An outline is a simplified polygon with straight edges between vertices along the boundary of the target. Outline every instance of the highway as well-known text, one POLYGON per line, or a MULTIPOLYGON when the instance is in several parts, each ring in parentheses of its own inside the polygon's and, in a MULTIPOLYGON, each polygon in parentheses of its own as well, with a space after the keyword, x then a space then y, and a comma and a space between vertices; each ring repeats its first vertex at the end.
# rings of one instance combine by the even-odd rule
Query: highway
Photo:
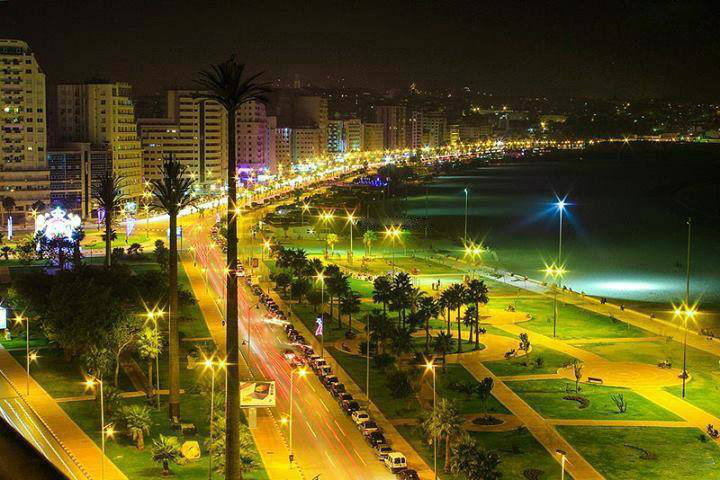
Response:
MULTIPOLYGON (((310 369, 304 378, 294 377, 293 449, 296 460, 306 478, 313 478, 320 474, 319 479, 393 479, 394 477, 377 458, 375 451, 368 445, 349 417, 342 410, 338 404, 310 369)), ((276 421, 289 415, 290 381, 290 366, 283 356, 284 351, 290 347, 281 325, 265 320, 265 309, 245 285, 242 277, 239 283, 240 333, 246 341, 240 351, 248 361, 250 369, 255 378, 276 381, 277 405, 271 411, 276 421)), ((212 248, 209 232, 214 215, 207 215, 204 221, 188 227, 188 235, 195 251, 197 263, 205 269, 205 276, 208 287, 218 300, 218 305, 221 310, 224 303, 224 275, 225 255, 219 247, 212 248)), ((258 220, 259 211, 241 218, 238 227, 241 238, 240 252, 250 239, 248 234, 250 226, 258 220)), ((290 438, 285 424, 283 430, 286 441, 290 438)))

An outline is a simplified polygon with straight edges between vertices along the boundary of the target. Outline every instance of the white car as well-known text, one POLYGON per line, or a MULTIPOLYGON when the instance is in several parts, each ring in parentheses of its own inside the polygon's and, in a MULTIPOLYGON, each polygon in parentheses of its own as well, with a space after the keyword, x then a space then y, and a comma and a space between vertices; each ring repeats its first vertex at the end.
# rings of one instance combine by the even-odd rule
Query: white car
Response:
POLYGON ((352 420, 356 423, 354 424, 359 425, 369 420, 370 419, 369 415, 366 411, 362 410, 359 410, 352 413, 352 420))
POLYGON ((384 464, 391 472, 395 473, 407 468, 407 462, 405 457, 402 453, 398 452, 390 452, 384 460, 384 464))

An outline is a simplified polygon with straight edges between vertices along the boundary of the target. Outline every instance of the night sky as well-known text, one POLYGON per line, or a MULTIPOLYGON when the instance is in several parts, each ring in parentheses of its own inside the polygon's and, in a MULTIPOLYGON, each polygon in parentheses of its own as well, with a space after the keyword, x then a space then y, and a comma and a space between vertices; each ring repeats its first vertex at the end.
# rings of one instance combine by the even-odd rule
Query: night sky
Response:
POLYGON ((365 2, 271 1, 267 2, 154 0, 138 1, 0 0, 0 36, 26 40, 34 49, 51 85, 97 77, 131 82, 139 94, 155 93, 166 87, 189 85, 195 72, 236 52, 254 70, 266 70, 268 79, 290 80, 297 73, 302 81, 330 88, 341 84, 379 89, 406 88, 413 80, 422 88, 459 88, 466 86, 496 94, 609 97, 667 97, 716 100, 720 95, 720 16, 713 2, 630 1, 626 2, 399 1, 365 2))

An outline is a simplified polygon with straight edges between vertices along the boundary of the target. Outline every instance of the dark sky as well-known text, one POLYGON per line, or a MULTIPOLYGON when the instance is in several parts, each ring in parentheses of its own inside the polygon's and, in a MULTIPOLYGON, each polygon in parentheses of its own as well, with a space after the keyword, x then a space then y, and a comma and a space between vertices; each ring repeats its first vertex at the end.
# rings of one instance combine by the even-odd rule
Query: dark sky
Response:
POLYGON ((26 40, 37 54, 51 84, 101 77, 131 82, 139 93, 151 93, 172 85, 188 85, 195 72, 236 52, 254 70, 266 70, 268 79, 298 74, 302 80, 333 87, 342 77, 348 86, 367 86, 378 89, 405 88, 414 80, 422 87, 470 87, 499 94, 528 95, 629 96, 635 97, 666 96, 716 100, 720 95, 720 17, 712 2, 648 1, 515 2, 511 1, 337 1, 333 2, 273 0, 268 1, 96 0, 0 0, 0 36, 26 40))

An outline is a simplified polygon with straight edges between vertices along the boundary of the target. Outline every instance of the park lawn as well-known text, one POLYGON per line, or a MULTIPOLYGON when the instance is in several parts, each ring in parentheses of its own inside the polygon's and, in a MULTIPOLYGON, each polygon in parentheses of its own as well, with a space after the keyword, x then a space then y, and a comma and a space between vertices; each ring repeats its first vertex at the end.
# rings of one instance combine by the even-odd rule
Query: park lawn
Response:
MULTIPOLYGON (((198 430, 198 434, 182 436, 170 428, 167 416, 166 403, 162 403, 160 409, 151 408, 151 421, 150 434, 145 437, 145 449, 140 452, 123 432, 116 432, 114 439, 106 442, 107 457, 120 468, 127 477, 133 479, 154 479, 162 477, 162 466, 152 461, 152 442, 159 434, 178 437, 180 444, 188 440, 198 441, 201 449, 201 459, 182 465, 171 465, 171 477, 179 479, 195 479, 206 478, 208 473, 208 452, 204 443, 208 436, 209 401, 205 396, 197 394, 186 394, 180 399, 184 423, 194 423, 198 430)), ((100 440, 98 407, 95 401, 79 401, 60 404, 68 415, 99 445, 100 440)), ((244 474, 243 479, 264 480, 268 478, 264 470, 260 457, 256 454, 256 460, 259 468, 253 472, 244 474)), ((146 404, 145 399, 123 399, 122 405, 146 404)))
MULTIPOLYGON (((25 332, 17 334, 10 340, 0 340, 0 345, 6 350, 10 351, 17 350, 21 350, 24 352, 26 349, 25 332)), ((30 345, 29 343, 30 350, 46 347, 49 343, 47 338, 39 335, 35 336, 31 331, 30 340, 30 345)))
POLYGON ((529 381, 507 381, 505 385, 509 387, 542 416, 546 418, 569 419, 626 420, 640 420, 677 421, 681 419, 674 414, 653 403, 629 389, 588 384, 581 384, 579 394, 575 393, 575 382, 568 380, 533 380, 529 381), (628 405, 627 412, 620 414, 611 398, 611 394, 623 394, 628 405), (576 401, 562 399, 567 395, 577 395, 587 398, 590 402, 588 407, 581 409, 576 401), (566 394, 566 387, 570 389, 566 394))
POLYGON ((704 442, 700 440, 701 432, 694 428, 626 427, 588 427, 558 426, 558 430, 607 480, 644 479, 711 479, 718 478, 718 458, 720 458, 720 447, 713 441, 704 442), (640 459, 640 452, 627 447, 626 444, 642 448, 657 456, 655 460, 640 459))
POLYGON ((563 366, 572 363, 575 359, 571 356, 559 351, 540 345, 533 345, 530 354, 530 365, 526 366, 521 363, 525 361, 525 358, 512 358, 508 360, 500 360, 484 362, 482 363, 496 375, 503 376, 555 373, 563 366), (537 368, 533 362, 541 357, 544 362, 542 367, 537 368))
POLYGON ((372 298, 373 290, 373 284, 372 282, 356 278, 350 278, 349 281, 350 288, 363 298, 372 298))
MULTIPOLYGON (((687 384, 687 394, 685 400, 715 416, 720 416, 720 404, 717 400, 720 396, 720 370, 718 366, 719 358, 709 353, 688 346, 687 353, 687 368, 691 378, 687 384)), ((683 347, 681 343, 674 341, 660 341, 654 342, 617 343, 591 344, 582 347, 609 360, 625 362, 631 361, 654 364, 666 359, 672 363, 673 367, 682 369, 683 353, 683 347)), ((681 398, 681 385, 673 387, 667 387, 666 390, 681 398)))
MULTIPOLYGON (((179 332, 186 338, 206 338, 210 337, 210 333, 201 311, 197 303, 180 305, 180 311, 179 332)), ((193 292, 189 279, 183 267, 182 263, 179 262, 178 269, 178 286, 188 292, 193 292)))
MULTIPOLYGON (((596 314, 572 305, 565 304, 558 302, 557 337, 561 339, 643 337, 654 336, 646 331, 619 321, 612 321, 609 317, 596 314)), ((517 302, 517 311, 528 312, 532 315, 533 319, 522 324, 524 328, 548 336, 553 336, 553 299, 546 297, 533 299, 520 298, 517 302)))
MULTIPOLYGON (((54 398, 81 396, 86 393, 83 383, 84 379, 78 358, 66 362, 62 349, 49 348, 39 351, 37 361, 31 365, 31 376, 54 398)), ((133 391, 132 384, 121 368, 119 374, 119 388, 124 391, 133 391)), ((10 352, 17 362, 24 367, 26 355, 22 349, 10 352)), ((112 382, 112 372, 106 379, 108 383, 112 382)))
MULTIPOLYGON (((437 375, 436 382, 436 392, 439 398, 446 398, 454 401, 460 414, 487 413, 494 413, 507 414, 511 413, 492 395, 487 402, 487 408, 485 412, 482 403, 475 393, 469 396, 452 389, 451 386, 454 382, 471 383, 476 386, 479 382, 461 364, 447 364, 445 369, 439 367, 435 370, 437 375)), ((423 378, 428 382, 432 383, 432 376, 429 374, 423 378)))
MULTIPOLYGON (((415 396, 411 396, 406 399, 399 399, 388 389, 384 374, 379 369, 375 368, 371 361, 370 378, 370 398, 378 407, 388 419, 407 418, 419 418, 422 412, 415 396)), ((366 384, 366 359, 361 356, 347 354, 332 347, 327 348, 347 373, 364 393, 366 384)))
MULTIPOLYGON (((497 453, 501 461, 497 470, 503 474, 503 479, 524 479, 523 472, 528 469, 541 469, 545 474, 540 478, 560 478, 560 466, 534 438, 525 428, 504 432, 470 432, 471 437, 483 448, 497 453)), ((421 456, 432 469, 433 463, 433 448, 419 428, 414 426, 401 425, 396 427, 399 432, 421 456)), ((465 480, 464 476, 460 475, 446 474, 443 471, 445 447, 443 441, 438 441, 438 466, 439 478, 445 480, 465 480)), ((572 478, 566 473, 566 478, 572 478)))
MULTIPOLYGON (((314 333, 317 327, 316 320, 319 310, 316 312, 311 305, 304 304, 292 303, 290 306, 292 310, 300 319, 310 331, 314 333)), ((331 319, 326 318, 324 329, 324 342, 326 346, 330 343, 338 339, 345 337, 345 333, 347 329, 347 323, 345 318, 343 318, 343 328, 338 328, 338 323, 336 318, 331 319)), ((334 306, 334 314, 337 310, 334 306)), ((357 319, 353 319, 354 324, 357 319)))
MULTIPOLYGON (((424 334, 421 336, 414 336, 412 340, 415 352, 425 352, 425 343, 426 339, 423 331, 420 331, 424 334)), ((465 339, 461 339, 461 348, 463 353, 475 351, 475 342, 465 339)), ((453 337, 451 348, 446 354, 457 354, 457 337, 453 337)), ((433 354, 434 337, 431 336, 429 345, 430 347, 430 353, 433 354)), ((485 347, 481 341, 479 350, 483 350, 485 347)))

